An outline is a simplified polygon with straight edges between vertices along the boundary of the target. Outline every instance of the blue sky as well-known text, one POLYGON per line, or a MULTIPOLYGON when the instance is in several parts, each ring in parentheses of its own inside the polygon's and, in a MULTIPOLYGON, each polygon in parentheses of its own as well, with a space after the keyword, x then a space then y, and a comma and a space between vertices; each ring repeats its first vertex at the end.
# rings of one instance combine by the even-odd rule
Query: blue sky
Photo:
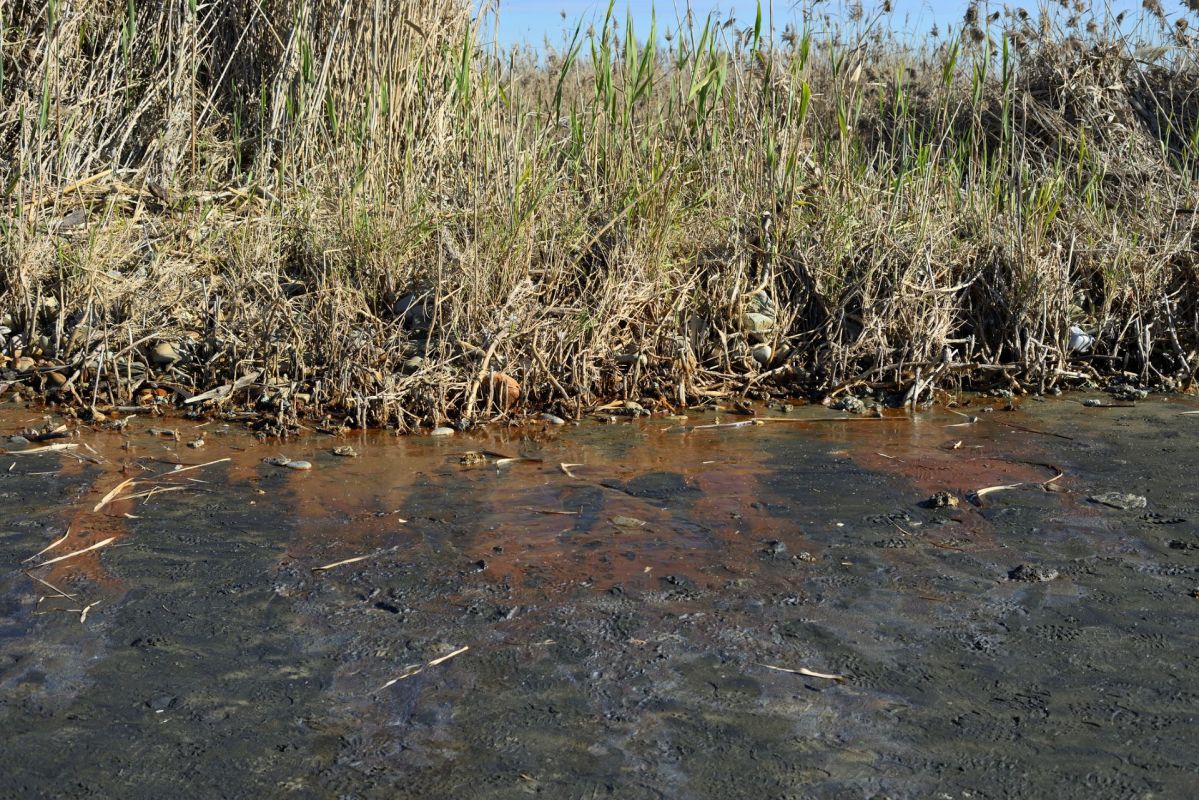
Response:
MULTIPOLYGON (((564 30, 580 18, 590 19, 603 14, 608 2, 597 0, 499 0, 500 16, 500 39, 505 45, 524 41, 538 46, 547 35, 552 43, 560 43, 565 36, 564 30)), ((934 22, 943 30, 949 26, 959 27, 967 4, 964 0, 893 0, 892 23, 897 29, 911 33, 926 32, 934 22)), ((623 23, 626 11, 632 11, 636 30, 642 35, 648 30, 651 5, 657 9, 659 29, 666 27, 674 28, 678 9, 685 8, 686 0, 617 0, 616 6, 619 20, 623 23)), ((691 5, 699 18, 709 12, 718 11, 722 18, 734 11, 740 23, 751 24, 756 10, 755 0, 691 0, 691 5)), ((804 3, 791 0, 775 0, 776 28, 781 29, 784 23, 797 17, 804 3)), ((1140 7, 1136 0, 1112 0, 1109 4, 1118 8, 1140 7)), ((826 2, 816 6, 821 13, 845 7, 840 2, 826 2)), ((1013 1, 1011 6, 1023 6, 1031 12, 1039 6, 1039 0, 1013 1)), ((868 13, 880 4, 879 0, 864 0, 863 5, 868 13)), ((1175 0, 1165 0, 1166 11, 1175 11, 1180 4, 1175 0)), ((990 8, 998 10, 1004 7, 1003 2, 990 2, 990 8)), ((1102 9, 1103 2, 1093 4, 1102 9)), ((763 0, 764 8, 769 0, 763 0)))

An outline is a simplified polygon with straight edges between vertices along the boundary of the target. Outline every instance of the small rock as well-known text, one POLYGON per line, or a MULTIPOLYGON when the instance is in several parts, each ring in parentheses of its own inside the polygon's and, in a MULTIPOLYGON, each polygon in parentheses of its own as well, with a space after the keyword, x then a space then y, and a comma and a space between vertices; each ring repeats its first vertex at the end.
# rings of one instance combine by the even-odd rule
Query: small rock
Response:
POLYGON ((866 406, 863 401, 855 397, 849 395, 845 395, 834 400, 828 407, 833 410, 842 410, 850 413, 861 414, 866 410, 866 406))
POLYGON ((310 462, 303 460, 292 460, 283 465, 290 469, 297 470, 308 470, 312 469, 312 465, 310 462))
POLYGON ((957 496, 947 491, 942 490, 935 493, 924 502, 924 506, 932 509, 953 508, 957 508, 960 502, 957 496))
POLYGON ((546 413, 540 414, 540 419, 550 425, 565 425, 566 421, 562 418, 552 414, 546 413))
POLYGON ((1103 401, 1095 398, 1087 398, 1081 403, 1086 407, 1103 407, 1104 405, 1103 401))
POLYGON ((624 366, 631 366, 637 364, 643 366, 647 365, 648 359, 644 354, 636 353, 615 353, 613 357, 616 362, 624 366))
POLYGON ((1105 389, 1114 399, 1129 402, 1133 402, 1146 399, 1149 393, 1147 389, 1142 389, 1130 384, 1114 384, 1105 389))
POLYGON ((275 466, 284 467, 288 466, 292 460, 285 456, 271 456, 263 459, 263 463, 275 466))
POLYGON ((747 299, 745 308, 747 312, 758 314, 772 318, 776 316, 777 310, 773 301, 770 296, 766 291, 762 290, 750 295, 747 299))
POLYGON ((146 701, 146 706, 152 710, 159 713, 163 712, 174 706, 177 700, 176 696, 166 695, 160 695, 146 701))
POLYGON ((424 363, 424 358, 419 356, 413 356, 404 361, 402 366, 405 372, 414 372, 420 369, 424 363))
POLYGON ((467 451, 460 457, 459 462, 464 465, 473 466, 486 463, 486 457, 483 453, 476 451, 467 451))
POLYGON ((1105 492, 1089 496, 1088 500, 1097 503, 1121 510, 1127 510, 1147 507, 1147 499, 1142 496, 1118 492, 1105 492))
POLYGON ((768 333, 773 329, 775 322, 774 318, 765 314, 748 312, 742 315, 742 326, 745 333, 758 334, 768 333))
POLYGON ((773 354, 773 350, 771 346, 767 344, 760 344, 753 346, 751 352, 754 359, 759 365, 765 366, 769 364, 773 354))
POLYGON ((357 451, 352 447, 348 445, 343 445, 333 448, 332 452, 335 456, 346 457, 357 457, 358 455, 357 451))
POLYGON ((434 428, 430 433, 429 436, 452 436, 455 432, 453 428, 442 426, 434 428))
POLYGON ((409 293, 396 302, 393 307, 393 314, 408 329, 419 332, 428 329, 431 319, 431 314, 425 298, 419 297, 414 293, 409 293))
POLYGON ((36 366, 34 359, 27 356, 22 356, 13 361, 13 368, 19 373, 27 373, 33 370, 36 366))
POLYGON ((30 440, 23 436, 19 435, 14 435, 9 437, 9 442, 14 445, 23 446, 30 444, 30 440))
POLYGON ((1008 573, 1008 580, 1028 582, 1048 582, 1057 579, 1061 574, 1055 569, 1041 565, 1021 564, 1008 573))
POLYGON ((186 443, 188 447, 194 449, 199 449, 204 447, 206 443, 204 437, 198 437, 186 443))

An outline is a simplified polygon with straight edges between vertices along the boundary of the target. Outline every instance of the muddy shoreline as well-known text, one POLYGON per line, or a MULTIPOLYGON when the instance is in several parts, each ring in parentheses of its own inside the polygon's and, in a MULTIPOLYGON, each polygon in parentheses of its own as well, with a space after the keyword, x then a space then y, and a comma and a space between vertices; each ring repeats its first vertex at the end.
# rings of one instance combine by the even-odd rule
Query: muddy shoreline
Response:
MULTIPOLYGON (((150 434, 153 419, 77 438, 97 464, 60 452, 9 458, 0 474, 0 725, 0 795, 27 797, 435 797, 809 798, 888 797, 1179 797, 1188 795, 1199 760, 1190 744, 1199 733, 1199 489, 1186 477, 1199 470, 1193 400, 1154 398, 1130 408, 1089 408, 1072 401, 1032 402, 970 422, 942 409, 887 423, 766 425, 678 432, 662 417, 518 429, 485 429, 454 437, 306 436, 262 446, 237 427, 172 421, 180 441, 150 434), (1120 510, 1087 499, 1111 490, 1145 497, 1146 507, 1120 510), (131 477, 152 493, 94 508, 114 487, 131 477), (40 569, 46 558, 111 539, 108 546, 40 569), (312 462, 308 472, 263 463, 274 454, 312 462), (956 507, 926 508, 923 501, 942 490, 959 499, 956 507), (207 467, 171 478, 169 464, 224 460, 207 467), (37 560, 20 563, 60 538, 69 525, 72 537, 37 560), (334 444, 351 444, 359 457, 333 456, 334 444)), ((5 408, 2 433, 20 431, 35 414, 5 408)), ((707 413, 686 424, 715 424, 707 413)))

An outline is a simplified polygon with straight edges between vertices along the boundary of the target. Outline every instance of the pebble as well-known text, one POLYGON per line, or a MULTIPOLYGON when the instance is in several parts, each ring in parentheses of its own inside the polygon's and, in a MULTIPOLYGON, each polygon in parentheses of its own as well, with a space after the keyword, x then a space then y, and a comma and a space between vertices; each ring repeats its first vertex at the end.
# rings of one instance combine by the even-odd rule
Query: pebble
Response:
POLYGON ((767 333, 773 329, 775 321, 772 317, 764 314, 750 312, 743 315, 742 322, 744 330, 749 333, 767 333))
POLYGON ((539 416, 543 421, 551 425, 565 425, 565 420, 562 418, 552 414, 544 413, 539 416))
POLYGON ((335 456, 348 457, 357 457, 358 455, 357 451, 352 447, 347 445, 344 445, 333 448, 332 452, 335 456))
POLYGON ((1137 495, 1118 492, 1105 492, 1089 496, 1088 500, 1097 503, 1121 510, 1127 510, 1147 507, 1147 498, 1137 495))
POLYGON ((430 433, 429 436, 452 436, 455 432, 453 428, 442 426, 434 428, 430 433))
POLYGON ((276 466, 299 470, 308 470, 312 469, 312 464, 304 460, 294 460, 284 456, 273 456, 264 459, 264 463, 267 463, 276 466))
POLYGON ((753 347, 751 352, 755 361, 764 366, 769 364, 774 351, 769 344, 758 344, 753 347))
POLYGON ((863 413, 866 409, 865 403, 861 400, 850 395, 846 395, 836 399, 830 404, 829 408, 833 410, 841 410, 858 414, 863 413))
POLYGON ((947 491, 938 491, 925 501, 925 506, 932 509, 951 508, 956 508, 959 504, 959 499, 954 495, 947 491))
POLYGON ((1058 570, 1040 565, 1021 564, 1008 573, 1008 580, 1030 582, 1048 582, 1057 579, 1060 575, 1058 570))

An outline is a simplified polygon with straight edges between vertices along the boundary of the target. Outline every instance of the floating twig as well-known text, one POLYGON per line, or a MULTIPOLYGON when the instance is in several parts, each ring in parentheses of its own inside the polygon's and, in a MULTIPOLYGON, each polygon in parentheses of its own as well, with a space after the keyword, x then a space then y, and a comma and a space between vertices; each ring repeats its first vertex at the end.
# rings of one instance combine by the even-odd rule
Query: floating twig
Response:
POLYGON ((27 563, 34 560, 45 553, 48 552, 64 542, 70 537, 70 527, 68 526, 67 530, 61 538, 55 541, 37 553, 23 560, 22 563, 27 563))
POLYGON ((69 559, 82 554, 102 548, 112 543, 116 537, 110 537, 102 541, 89 546, 80 550, 75 551, 41 563, 33 567, 34 569, 43 567, 69 559))
POLYGON ((818 678, 840 682, 847 680, 846 676, 835 674, 818 672, 805 668, 800 668, 794 669, 766 664, 760 664, 765 668, 776 671, 809 677, 818 678))
POLYGON ((169 472, 158 475, 159 478, 166 477, 172 477, 181 473, 221 463, 230 461, 231 457, 226 457, 204 463, 187 466, 182 466, 169 472))
POLYGON ((39 454, 71 450, 79 447, 78 443, 57 443, 48 445, 16 451, 9 451, 8 454, 13 456, 39 454))
POLYGON ((583 466, 583 464, 575 464, 561 463, 560 466, 561 471, 569 477, 573 479, 579 479, 577 475, 573 474, 570 470, 571 467, 583 466))
POLYGON ((74 600, 77 599, 75 596, 67 593, 50 583, 36 576, 26 572, 26 576, 40 583, 54 591, 60 596, 65 598, 74 600))
POLYGON ((85 623, 90 610, 95 606, 102 602, 98 600, 91 603, 84 607, 81 611, 80 620, 80 624, 85 623))
POLYGON ((468 651, 470 646, 464 646, 446 655, 435 659, 422 666, 412 667, 402 674, 390 680, 371 693, 375 694, 382 691, 399 682, 419 674, 428 668, 435 667, 468 651))
POLYGON ((328 570, 340 566, 359 562, 370 559, 394 550, 394 548, 387 550, 382 550, 372 553, 360 556, 352 557, 321 566, 312 568, 313 573, 328 570))
POLYGON ((109 491, 93 508, 93 513, 98 512, 115 499, 124 488, 137 484, 135 478, 128 478, 109 491))
POLYGON ((1018 484, 988 486, 971 493, 970 497, 977 505, 982 497, 990 493, 1018 488, 1025 485, 1025 483, 1016 483, 1018 484))

